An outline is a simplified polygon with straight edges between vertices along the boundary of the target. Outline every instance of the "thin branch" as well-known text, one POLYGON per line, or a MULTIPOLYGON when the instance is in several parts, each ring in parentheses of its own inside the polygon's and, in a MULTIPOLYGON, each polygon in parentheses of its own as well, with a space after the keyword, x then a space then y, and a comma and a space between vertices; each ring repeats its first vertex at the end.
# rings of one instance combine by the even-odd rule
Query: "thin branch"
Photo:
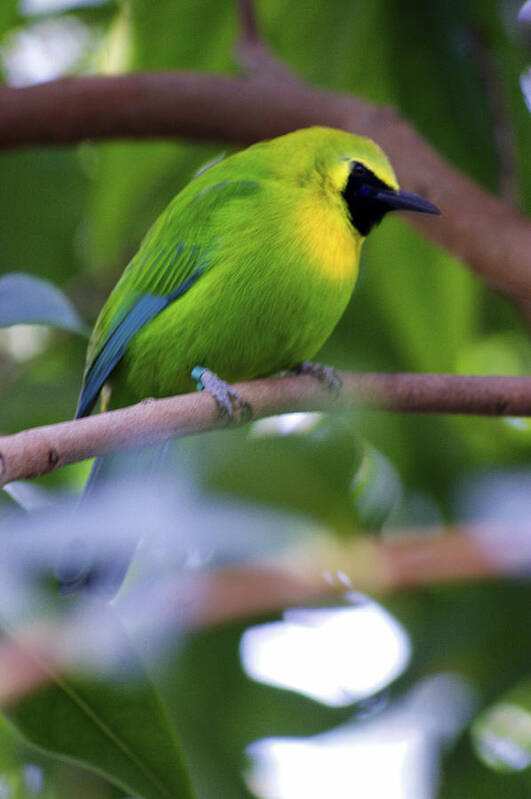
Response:
POLYGON ((279 85, 289 84, 302 86, 302 83, 296 75, 274 55, 265 44, 260 36, 255 7, 253 0, 238 0, 237 4, 239 12, 241 33, 235 47, 235 52, 238 61, 248 77, 251 76, 258 81, 279 85))
POLYGON ((237 0, 237 5, 239 14, 241 31, 241 38, 250 41, 255 40, 259 40, 258 26, 255 7, 253 0, 237 0))
POLYGON ((517 206, 519 199, 518 163, 514 131, 511 122, 511 115, 500 72, 500 66, 487 44, 485 31, 476 26, 472 26, 469 30, 472 51, 485 91, 490 113, 490 119, 493 138, 498 164, 498 183, 500 196, 510 204, 517 206))
MULTIPOLYGON (((343 387, 336 395, 309 376, 269 378, 235 385, 243 399, 251 407, 251 416, 241 413, 232 421, 234 425, 276 414, 288 412, 359 408, 411 413, 437 413, 522 416, 531 415, 531 377, 491 377, 421 374, 341 373, 343 387)), ((157 400, 147 399, 131 407, 101 414, 89 418, 36 428, 0 438, 0 486, 15 480, 39 476, 61 466, 121 449, 129 449, 226 426, 227 422, 218 412, 216 405, 211 395, 195 393, 157 400)))

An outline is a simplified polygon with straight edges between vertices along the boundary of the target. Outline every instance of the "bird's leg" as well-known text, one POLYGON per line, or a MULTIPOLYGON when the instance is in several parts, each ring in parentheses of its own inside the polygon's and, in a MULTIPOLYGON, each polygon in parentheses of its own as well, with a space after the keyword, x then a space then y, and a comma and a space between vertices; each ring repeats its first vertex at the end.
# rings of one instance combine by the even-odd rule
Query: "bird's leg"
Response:
POLYGON ((307 361, 303 361, 291 370, 294 374, 301 375, 310 375, 316 378, 328 388, 332 392, 338 394, 342 386, 342 381, 337 370, 333 367, 307 361))
POLYGON ((212 371, 204 367, 196 365, 191 373, 192 379, 196 382, 197 390, 200 391, 205 390, 213 396, 219 408, 221 413, 231 419, 236 409, 244 413, 250 417, 252 414, 252 410, 249 404, 244 401, 238 391, 212 371))

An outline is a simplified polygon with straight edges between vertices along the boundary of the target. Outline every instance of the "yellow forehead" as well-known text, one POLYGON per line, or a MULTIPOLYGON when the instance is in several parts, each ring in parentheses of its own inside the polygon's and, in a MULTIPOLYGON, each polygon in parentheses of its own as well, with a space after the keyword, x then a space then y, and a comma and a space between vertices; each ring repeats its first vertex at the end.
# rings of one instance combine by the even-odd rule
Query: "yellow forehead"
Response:
POLYGON ((356 161, 361 163, 373 172, 375 176, 385 183, 391 188, 398 189, 398 183, 394 172, 387 161, 381 163, 377 160, 372 158, 363 158, 363 156, 345 155, 340 157, 337 161, 329 166, 326 172, 326 178, 334 191, 341 192, 345 189, 350 173, 352 165, 356 161))
POLYGON ((327 174, 328 179, 334 191, 340 193, 345 187, 347 183, 350 171, 350 160, 345 158, 339 161, 328 169, 327 174))

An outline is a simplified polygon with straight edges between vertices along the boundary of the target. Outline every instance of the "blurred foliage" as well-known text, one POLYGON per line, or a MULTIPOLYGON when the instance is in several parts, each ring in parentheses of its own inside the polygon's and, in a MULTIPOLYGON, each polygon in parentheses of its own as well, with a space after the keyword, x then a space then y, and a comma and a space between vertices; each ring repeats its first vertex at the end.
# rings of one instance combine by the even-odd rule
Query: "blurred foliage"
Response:
MULTIPOLYGON (((315 0, 302 4, 262 0, 259 9, 264 35, 276 53, 311 83, 396 106, 446 158, 494 193, 502 187, 502 163, 514 162, 510 181, 522 210, 531 211, 531 120, 519 87, 530 54, 516 24, 517 2, 437 0, 402 3, 397 0, 315 0), (496 129, 502 123, 510 133, 500 154, 496 129)), ((211 434, 180 442, 172 459, 176 472, 212 503, 227 497, 256 507, 286 511, 337 536, 357 535, 360 529, 460 521, 468 482, 485 474, 529 474, 531 426, 511 420, 412 416, 352 411, 337 418, 321 417, 297 428, 278 425, 211 434)), ((200 165, 226 146, 168 142, 83 143, 76 148, 32 149, 2 153, 0 198, 2 273, 23 272, 51 283, 48 296, 61 289, 89 325, 150 223, 200 165)), ((530 373, 531 349, 524 323, 509 301, 488 289, 467 267, 395 218, 386 221, 365 243, 359 283, 350 306, 318 359, 344 369, 509 374, 530 373)), ((150 671, 183 744, 199 798, 251 796, 243 778, 246 746, 261 736, 311 736, 352 717, 355 708, 332 709, 296 694, 255 683, 244 674, 238 656, 238 639, 250 621, 197 633, 170 643, 164 661, 150 661, 150 671)), ((477 698, 475 740, 489 734, 522 751, 522 713, 529 713, 529 586, 523 581, 412 591, 385 602, 410 635, 413 655, 408 669, 390 689, 391 708, 425 675, 451 671, 469 679, 477 698), (517 706, 521 715, 499 712, 517 706)), ((236 72, 232 49, 238 26, 233 3, 202 0, 190 5, 169 0, 123 0, 55 10, 53 3, 0 4, 0 37, 12 47, 37 20, 74 18, 90 32, 75 69, 108 72, 150 69, 189 69, 236 72)), ((56 327, 59 318, 27 315, 28 302, 20 295, 21 322, 48 322, 49 328, 12 327, 0 333, 1 434, 62 420, 73 415, 83 369, 85 340, 56 327)), ((39 746, 91 764, 134 792, 143 786, 103 762, 110 754, 84 720, 69 718, 62 687, 34 693, 10 712, 20 727, 39 746)), ((29 748, 4 722, 0 728, 0 771, 11 796, 36 796, 23 771, 29 762, 41 771, 43 797, 121 797, 121 790, 73 765, 62 764, 29 748)), ((468 728, 444 753, 438 796, 447 799, 475 796, 518 799, 529 796, 529 768, 495 769, 496 757, 477 757, 468 728)), ((103 704, 96 717, 118 737, 134 728, 135 743, 153 768, 171 745, 172 733, 156 737, 145 707, 158 707, 155 690, 145 677, 137 684, 135 701, 123 715, 110 685, 86 682, 83 690, 103 704)), ((74 466, 44 477, 39 484, 46 490, 79 491, 87 465, 74 466)), ((163 793, 177 790, 180 755, 168 754, 163 793)), ((486 491, 482 514, 511 519, 511 507, 499 507, 486 491)), ((0 512, 14 502, 2 493, 0 512)))
POLYGON ((49 325, 75 332, 84 332, 83 326, 74 308, 65 295, 50 283, 46 281, 20 273, 11 273, 0 278, 0 323, 2 327, 9 327, 25 323, 49 325))
MULTIPOLYGON (((527 770, 531 762, 531 680, 528 678, 512 688, 494 705, 483 712, 474 725, 474 738, 476 747, 480 755, 485 762, 503 772, 520 771, 527 770)), ((526 776, 529 782, 529 772, 526 776)))
MULTIPOLYGON (((42 664, 50 679, 7 710, 7 716, 27 739, 42 749, 59 754, 71 760, 86 763, 102 774, 107 774, 128 792, 149 799, 164 799, 171 796, 194 799, 188 769, 160 698, 145 675, 135 654, 124 640, 121 627, 113 617, 111 609, 102 604, 97 609, 94 624, 107 626, 115 644, 120 650, 121 679, 103 676, 98 680, 91 669, 88 677, 64 675, 44 658, 42 664)), ((82 651, 83 641, 71 642, 76 651, 82 651)), ((4 642, 12 640, 9 631, 4 629, 4 642)))

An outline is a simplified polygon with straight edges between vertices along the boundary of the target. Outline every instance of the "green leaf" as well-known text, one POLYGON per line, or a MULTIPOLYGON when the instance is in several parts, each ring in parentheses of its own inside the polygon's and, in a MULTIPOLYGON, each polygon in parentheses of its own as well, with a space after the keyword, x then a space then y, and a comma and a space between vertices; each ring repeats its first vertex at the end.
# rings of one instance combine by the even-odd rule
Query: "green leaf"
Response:
POLYGON ((360 521, 364 528, 376 530, 382 526, 393 509, 398 506, 402 497, 402 488, 400 478, 391 461, 366 441, 363 457, 359 468, 351 484, 350 489, 352 500, 356 507, 360 521))
POLYGON ((445 761, 442 775, 440 788, 437 794, 437 799, 471 799, 471 797, 480 797, 484 799, 529 799, 529 787, 525 783, 525 776, 519 773, 507 774, 498 773, 486 767, 475 757, 471 747, 470 737, 468 732, 462 736, 456 747, 452 749, 445 761))
MULTIPOLYGON (((89 253, 90 264, 96 269, 105 270, 127 262, 127 254, 135 251, 142 236, 174 195, 188 183, 197 167, 228 148, 225 144, 212 146, 204 143, 158 142, 114 142, 97 145, 98 158, 92 195, 89 253)), ((124 70, 183 69, 226 71, 230 68, 235 16, 232 5, 204 0, 189 5, 185 10, 174 0, 159 0, 154 14, 152 1, 134 0, 123 7, 117 19, 123 23, 118 36, 116 26, 107 35, 105 50, 111 52, 125 50, 126 55, 115 56, 124 70), (167 36, 168 29, 176 32, 174 36, 167 36)))
POLYGON ((521 682, 507 693, 501 700, 481 713, 472 728, 473 741, 478 755, 486 764, 497 771, 506 772, 529 770, 531 763, 531 678, 521 682))
POLYGON ((356 506, 352 499, 350 486, 363 457, 363 446, 344 420, 333 415, 300 417, 287 415, 271 419, 254 427, 251 438, 244 429, 240 435, 230 436, 209 435, 205 468, 205 483, 209 490, 252 500, 259 503, 304 514, 325 524, 339 534, 347 536, 355 534, 359 526, 356 506), (282 425, 288 425, 293 424, 290 434, 281 431, 282 425), (295 427, 297 418, 301 419, 300 428, 295 427), (227 461, 231 463, 231 469, 226 468, 227 461))
POLYGON ((531 113, 531 68, 522 73, 520 83, 522 91, 526 105, 531 113))
POLYGON ((38 7, 33 9, 29 18, 30 22, 34 20, 38 21, 61 18, 73 17, 78 19, 88 26, 106 27, 111 23, 120 7, 119 0, 100 0, 91 5, 80 5, 72 7, 67 7, 56 9, 52 8, 43 10, 38 7))
POLYGON ((8 495, 18 508, 28 512, 36 511, 40 509, 49 508, 51 504, 51 499, 41 487, 29 481, 13 481, 8 484, 3 486, 2 490, 8 495))
MULTIPOLYGON (((396 218, 389 218, 367 241, 364 255, 368 273, 364 276, 373 314, 378 314, 376 321, 382 333, 386 335, 389 350, 394 349, 398 355, 397 367, 419 371, 454 371, 460 347, 470 336, 476 325, 477 285, 470 273, 454 258, 433 245, 396 218)), ((355 295, 354 302, 358 308, 361 301, 355 295)))
POLYGON ((192 632, 170 653, 161 676, 161 690, 172 718, 182 719, 182 736, 190 753, 190 762, 199 796, 208 799, 249 799, 250 794, 243 784, 242 772, 247 764, 244 755, 246 747, 255 740, 270 737, 304 737, 318 734, 352 718, 353 707, 330 707, 291 690, 277 688, 255 681, 245 673, 239 654, 240 639, 246 625, 237 622, 214 629, 192 632))
POLYGON ((46 281, 36 277, 22 273, 10 273, 0 279, 0 327, 5 327, 17 324, 46 324, 80 333, 85 333, 85 327, 71 303, 61 290, 46 281))
POLYGON ((18 23, 20 19, 18 11, 18 0, 2 0, 0 7, 0 36, 1 36, 18 23))
POLYGON ((524 336, 508 330, 485 336, 478 340, 472 341, 469 345, 462 348, 457 363, 458 371, 464 374, 495 375, 528 375, 531 370, 531 342, 524 336))
MULTIPOLYGON (((45 662, 7 630, 10 639, 34 671, 36 664, 46 681, 28 695, 8 707, 5 714, 23 736, 36 747, 60 758, 79 763, 105 776, 111 781, 133 795, 145 799, 193 799, 194 795, 186 763, 173 729, 157 692, 147 677, 140 662, 109 606, 94 603, 90 606, 92 623, 105 630, 114 652, 120 652, 119 674, 72 671, 64 672, 49 662, 45 662)), ((78 627, 69 640, 70 649, 78 652, 86 649, 85 628, 78 627)))
POLYGON ((6 151, 2 152, 1 171, 2 190, 0 194, 0 252, 2 256, 2 274, 8 271, 29 273, 50 280, 56 285, 63 286, 82 271, 86 253, 84 212, 87 190, 87 180, 75 148, 34 148, 6 151))
POLYGON ((407 678, 413 681, 427 673, 455 671, 477 686, 485 703, 492 703, 528 672, 531 649, 528 632, 529 625, 527 609, 531 600, 531 587, 526 581, 516 581, 458 584, 420 590, 416 593, 398 593, 388 597, 383 604, 406 629, 412 643, 412 657, 407 678))

